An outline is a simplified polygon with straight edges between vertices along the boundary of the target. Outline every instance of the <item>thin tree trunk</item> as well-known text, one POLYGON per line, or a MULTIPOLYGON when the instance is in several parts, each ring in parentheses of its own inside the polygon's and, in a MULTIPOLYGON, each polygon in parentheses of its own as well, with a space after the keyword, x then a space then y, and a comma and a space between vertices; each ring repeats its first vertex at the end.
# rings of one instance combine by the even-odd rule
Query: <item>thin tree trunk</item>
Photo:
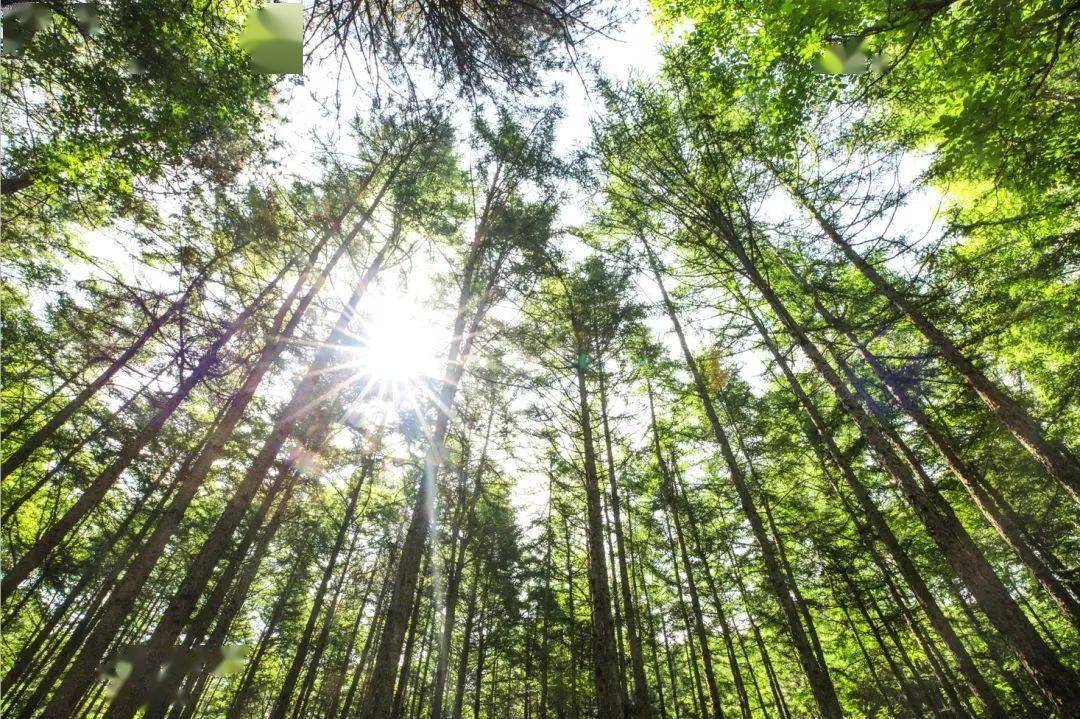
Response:
POLYGON ((729 662, 740 705, 740 709, 743 719, 750 719, 751 711, 743 677, 739 666, 731 637, 733 633, 723 606, 719 591, 703 549, 694 509, 690 501, 680 474, 676 470, 674 474, 678 487, 679 494, 687 509, 686 514, 689 532, 696 556, 700 563, 712 598, 729 662))
POLYGON ((1005 719, 1006 713, 990 685, 977 667, 906 551, 871 497, 869 492, 855 474, 850 464, 835 443, 821 414, 792 371, 788 362, 755 312, 747 305, 748 313, 764 343, 772 355, 786 380, 810 419, 813 432, 809 442, 816 448, 823 447, 851 490, 877 538, 883 543, 929 620, 935 631, 949 649, 968 685, 979 699, 990 716, 996 719, 1005 719))
POLYGON ((1037 421, 1020 402, 978 368, 972 360, 908 298, 852 247, 818 207, 812 202, 807 194, 777 173, 792 194, 814 218, 825 234, 888 301, 905 314, 949 365, 953 367, 990 410, 997 419, 1057 481, 1061 483, 1076 502, 1080 504, 1080 462, 1065 445, 1047 435, 1037 421))
POLYGON ((858 338, 847 323, 836 317, 824 306, 806 281, 789 267, 790 271, 811 296, 815 308, 824 320, 841 332, 854 346, 892 397, 925 433, 929 440, 945 461, 947 466, 966 488, 979 510, 999 535, 1015 552, 1075 626, 1080 627, 1080 602, 1057 577, 1052 570, 1038 555, 1011 514, 1003 511, 985 489, 985 480, 976 468, 961 458, 946 430, 931 419, 922 408, 917 399, 908 392, 895 376, 858 338))
POLYGON ((545 523, 545 555, 543 575, 543 587, 541 595, 541 628, 542 640, 540 664, 540 693, 537 714, 539 719, 547 719, 548 690, 550 658, 550 621, 551 599, 551 579, 553 571, 553 549, 554 539, 551 526, 552 516, 552 493, 553 483, 549 475, 547 516, 545 523))
POLYGON ((668 506, 668 510, 674 521, 677 555, 673 556, 673 561, 677 562, 681 560, 684 568, 690 600, 690 607, 693 618, 693 628, 700 646, 705 677, 712 709, 712 716, 720 719, 724 716, 723 705, 713 667, 712 653, 708 640, 708 634, 704 625, 700 600, 691 562, 686 546, 680 512, 677 506, 673 480, 671 475, 674 471, 674 460, 671 469, 662 464, 661 471, 664 477, 662 492, 668 506))
POLYGON ((775 547, 769 538, 741 468, 736 460, 725 432, 721 426, 703 376, 695 361, 687 343, 673 305, 664 287, 658 262, 647 243, 642 236, 655 277, 663 295, 664 303, 679 341, 686 363, 692 374, 695 387, 738 494, 743 511, 749 522, 762 554, 768 581, 780 604, 803 670, 806 675, 819 710, 826 719, 837 719, 843 715, 828 669, 819 663, 802 625, 779 563, 775 547))
POLYGON ((484 621, 488 618, 487 609, 487 591, 488 585, 486 582, 480 605, 480 612, 477 627, 477 662, 474 675, 472 705, 472 713, 473 719, 480 719, 483 679, 487 646, 485 641, 487 628, 484 621))
POLYGON ((461 719, 469 658, 478 597, 478 587, 481 581, 478 569, 473 575, 467 600, 466 617, 462 639, 462 647, 456 674, 455 692, 451 715, 452 719, 461 719))
MULTIPOLYGON (((47 672, 40 679, 36 690, 28 700, 21 705, 25 711, 31 712, 39 706, 47 691, 61 674, 69 659, 75 654, 82 639, 92 627, 100 606, 104 602, 113 583, 151 529, 156 518, 160 513, 168 500, 168 492, 160 498, 155 507, 148 515, 136 533, 128 540, 122 553, 109 563, 109 570, 102 579, 97 589, 85 604, 81 618, 75 622, 71 632, 62 643, 58 655, 52 658, 47 672)), ((29 662, 35 658, 37 651, 32 641, 20 654, 3 680, 5 702, 15 702, 20 694, 12 695, 14 685, 33 667, 29 662)), ((89 581, 96 577, 99 568, 96 564, 86 572, 85 578, 89 581)), ((51 625, 46 624, 40 633, 40 640, 49 639, 51 625)), ((65 609, 66 601, 53 616, 57 620, 65 609)), ((73 599, 79 594, 74 589, 68 599, 73 599)), ((116 538, 123 538, 124 531, 117 531, 116 538)), ((40 666, 48 661, 47 654, 40 666)), ((51 622, 54 632, 56 622, 51 622)))
POLYGON ((180 297, 170 304, 166 311, 154 318, 125 350, 110 363, 108 367, 57 411, 43 426, 36 430, 1 463, 5 475, 10 475, 20 467, 65 424, 120 371, 125 368, 146 343, 185 308, 191 295, 204 284, 219 256, 210 261, 191 282, 180 297))
POLYGON ((650 701, 636 608, 633 600, 626 556, 626 543, 622 526, 620 492, 615 472, 611 432, 609 422, 605 373, 601 367, 598 373, 601 417, 604 436, 612 514, 618 555, 618 567, 622 597, 622 605, 625 613, 627 637, 630 647, 630 654, 633 683, 633 703, 631 709, 632 715, 642 719, 652 719, 652 709, 650 701))
MULTIPOLYGON (((589 571, 588 575, 592 608, 592 641, 593 669, 598 719, 623 719, 622 694, 611 611, 611 602, 604 549, 604 527, 588 391, 583 363, 578 362, 575 370, 577 381, 579 419, 584 454, 585 486, 587 511, 589 571)), ((584 354, 583 334, 576 328, 577 320, 573 317, 578 343, 577 357, 584 354)))
POLYGON ((614 546, 611 536, 611 522, 608 504, 609 499, 605 493, 600 493, 604 526, 604 545, 608 562, 607 567, 611 581, 611 594, 613 602, 613 624, 616 641, 616 652, 619 682, 623 705, 629 715, 632 711, 625 683, 627 668, 625 645, 623 638, 623 617, 620 587, 618 576, 617 562, 614 551, 614 546))
POLYGON ((281 623, 293 592, 305 571, 310 558, 305 552, 298 552, 295 558, 284 586, 276 601, 253 653, 247 664, 232 700, 225 714, 230 719, 236 719, 243 712, 263 657, 269 649, 271 640, 281 623))
POLYGON ((730 546, 725 546, 725 550, 732 567, 732 575, 735 580, 741 601, 746 608, 747 620, 754 638, 757 649, 767 676, 777 711, 785 719, 790 719, 791 714, 787 704, 767 647, 749 604, 749 595, 738 566, 738 562, 730 546))
MULTIPOLYGON (((664 689, 664 674, 660 665, 656 638, 657 634, 651 599, 648 587, 648 582, 643 569, 640 565, 640 559, 637 554, 631 551, 631 558, 632 566, 636 567, 636 574, 640 583, 644 604, 644 615, 647 619, 650 643, 651 657, 656 684, 655 684, 661 719, 667 719, 667 713, 664 689)), ((628 512, 628 530, 629 536, 633 537, 633 531, 629 521, 632 516, 632 512, 628 512)), ((669 676, 672 682, 672 691, 675 691, 674 676, 669 676)), ((664 641, 666 646, 666 628, 661 629, 665 632, 664 641)), ((676 719, 679 715, 676 705, 676 719)))
MULTIPOLYGON (((413 610, 410 619, 408 635, 406 642, 392 707, 390 719, 401 719, 404 706, 404 698, 407 691, 415 647, 417 632, 420 622, 420 611, 422 604, 423 587, 418 587, 418 595, 413 602, 413 610)), ((425 558, 421 576, 426 575, 430 562, 431 553, 429 552, 425 558)))
POLYGON ((373 457, 368 457, 361 463, 361 471, 350 492, 344 516, 336 534, 331 552, 314 597, 312 606, 299 643, 290 666, 283 681, 273 708, 268 716, 272 719, 283 719, 289 707, 294 687, 307 660, 308 651, 325 595, 336 567, 338 558, 349 530, 353 528, 355 513, 361 489, 372 471, 373 457))
MULTIPOLYGON (((190 627, 185 638, 185 646, 194 646, 205 634, 212 621, 214 626, 205 643, 210 646, 222 646, 234 621, 248 596, 249 589, 256 578, 270 545, 287 515, 296 486, 295 482, 283 478, 275 484, 287 486, 268 523, 261 530, 255 547, 243 568, 234 586, 229 590, 230 582, 225 581, 223 591, 230 591, 228 600, 223 607, 214 594, 209 597, 190 627), (220 607, 220 611, 214 611, 213 607, 220 607)), ((206 675, 202 675, 188 695, 191 699, 178 716, 174 710, 169 719, 190 719, 196 712, 198 698, 209 680, 206 675)), ((223 580, 233 575, 228 566, 222 576, 223 580)), ((258 516, 253 524, 262 525, 262 516, 258 516)), ((260 507, 260 515, 265 514, 265 510, 260 507)), ((143 719, 152 719, 148 713, 143 719)))
POLYGON ((441 719, 449 664, 449 652, 455 621, 460 584, 465 564, 466 553, 472 534, 473 511, 482 492, 484 474, 487 464, 487 452, 494 415, 494 404, 489 414, 484 443, 472 492, 466 500, 463 486, 461 500, 464 505, 452 529, 451 548, 456 554, 447 583, 443 625, 438 654, 430 715, 431 719, 441 719))
POLYGON ((567 609, 569 637, 568 642, 571 657, 569 677, 571 684, 571 706, 575 717, 579 716, 580 711, 577 687, 578 632, 574 598, 574 577, 572 557, 571 538, 569 523, 565 514, 561 513, 564 533, 567 580, 567 609))
POLYGON ((845 621, 862 656, 881 701, 884 710, 892 717, 896 717, 896 711, 893 704, 891 695, 879 674, 875 664, 862 639, 862 633, 854 624, 847 606, 840 604, 840 608, 844 616, 845 621))
MULTIPOLYGON (((924 701, 916 694, 914 689, 897 663, 893 651, 883 637, 877 625, 870 616, 862 596, 862 590, 858 587, 841 565, 841 560, 834 562, 833 570, 844 582, 847 587, 850 597, 854 600, 855 606, 872 636, 913 713, 918 716, 924 701)), ((935 710, 934 716, 940 716, 935 710)))
POLYGON ((343 719, 351 715, 352 704, 358 690, 373 647, 381 627, 380 620, 384 613, 392 583, 394 560, 397 550, 396 544, 386 564, 386 575, 376 603, 372 624, 366 634, 362 650, 340 713, 335 715, 333 719, 343 719))
POLYGON ((445 453, 444 444, 457 391, 478 330, 488 308, 488 298, 481 299, 481 307, 476 309, 471 322, 467 322, 466 312, 476 297, 471 268, 478 261, 484 245, 477 236, 464 275, 452 337, 448 351, 443 384, 436 405, 437 416, 425 458, 424 468, 397 570, 390 607, 379 643, 374 666, 366 688, 358 719, 385 719, 391 709, 393 686, 418 577, 421 557, 428 537, 434 506, 436 478, 445 453))
POLYGON ((220 352, 238 331, 245 326, 252 315, 272 293, 293 263, 291 261, 227 326, 223 332, 208 348, 193 371, 164 402, 149 422, 127 443, 119 455, 84 491, 74 503, 11 568, 3 577, 1 593, 8 598, 27 577, 101 501, 108 491, 147 445, 157 437, 162 427, 196 386, 202 382, 219 357, 220 352))
MULTIPOLYGON (((28 489, 23 492, 17 499, 7 502, 4 507, 0 523, 6 525, 15 517, 21 507, 47 484, 58 474, 68 467, 71 461, 75 457, 92 441, 100 436, 104 435, 109 427, 109 422, 103 421, 96 428, 85 436, 53 465, 28 489)), ((168 368, 164 366, 134 392, 111 414, 109 419, 116 419, 122 416, 140 397, 145 397, 148 390, 159 381, 168 368)))
POLYGON ((680 561, 669 516, 671 512, 666 512, 664 516, 665 528, 665 536, 672 561, 672 566, 677 594, 679 612, 682 616, 683 626, 686 636, 687 661, 694 690, 691 694, 694 705, 694 714, 699 717, 706 716, 708 712, 708 704, 701 681, 695 638, 695 632, 686 603, 680 571, 680 561))

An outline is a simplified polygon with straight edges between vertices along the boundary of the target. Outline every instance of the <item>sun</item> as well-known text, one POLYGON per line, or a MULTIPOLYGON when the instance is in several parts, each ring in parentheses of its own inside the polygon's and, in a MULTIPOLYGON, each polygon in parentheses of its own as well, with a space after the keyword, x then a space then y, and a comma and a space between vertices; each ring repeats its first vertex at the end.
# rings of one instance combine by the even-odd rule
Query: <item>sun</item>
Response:
POLYGON ((372 295, 366 305, 357 335, 357 345, 351 361, 355 373, 367 388, 365 394, 419 399, 418 395, 423 394, 437 371, 437 339, 440 335, 437 320, 411 293, 388 290, 372 295))

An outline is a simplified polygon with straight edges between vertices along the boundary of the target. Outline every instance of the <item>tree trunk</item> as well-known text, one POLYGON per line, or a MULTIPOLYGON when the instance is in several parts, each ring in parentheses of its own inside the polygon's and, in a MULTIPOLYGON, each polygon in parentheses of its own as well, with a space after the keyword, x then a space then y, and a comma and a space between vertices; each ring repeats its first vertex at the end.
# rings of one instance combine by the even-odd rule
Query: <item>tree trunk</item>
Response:
POLYGON ((372 623, 365 637, 364 644, 346 696, 342 705, 340 714, 332 715, 331 719, 344 719, 350 716, 353 702, 369 658, 371 649, 374 645, 380 629, 380 618, 385 614, 385 606, 392 584, 391 580, 394 563, 394 559, 397 549, 396 544, 386 564, 386 574, 375 608, 372 623))
POLYGON ((981 673, 927 586, 920 573, 865 487, 853 471, 850 463, 836 445, 821 414, 792 371, 788 362, 756 313, 747 305, 749 315, 762 339, 810 420, 813 432, 809 439, 812 446, 818 449, 823 448, 841 474, 878 539, 883 543, 929 620, 935 631, 949 649, 968 685, 983 704, 989 716, 999 719, 1005 719, 1006 713, 990 685, 981 673))
POLYGON ((478 587, 481 582, 480 571, 478 567, 473 576, 468 596, 466 618, 462 639, 462 647, 457 670, 455 692, 451 715, 452 719, 461 719, 467 674, 469 656, 471 649, 472 634, 476 614, 478 594, 478 587))
POLYGON ((691 694, 694 706, 694 715, 699 717, 706 716, 708 712, 708 705, 701 682, 695 639, 695 632, 686 603, 680 571, 680 561, 668 512, 664 514, 665 534, 669 553, 671 557, 679 609, 683 622, 683 627, 686 636, 687 662, 694 690, 691 694))
POLYGON ((1014 515, 1004 511, 986 490, 985 479, 975 467, 961 458, 946 430, 931 419, 922 408, 917 399, 910 394, 892 372, 859 339, 848 324, 832 314, 821 302, 812 288, 795 270, 789 267, 789 271, 811 296, 815 309, 823 319, 842 333, 857 350, 892 397, 924 433, 945 461, 949 468, 967 490, 979 510, 999 535, 1014 551, 1075 626, 1080 627, 1080 602, 1058 578, 1050 567, 1041 559, 1024 534, 1014 515))
POLYGON ((627 636, 630 647, 630 655, 633 680, 633 704, 631 708, 632 715, 642 719, 651 719, 652 715, 636 608, 633 599, 627 563, 626 545, 621 518, 622 513, 619 488, 615 473, 611 433, 609 421, 605 375, 602 366, 599 371, 599 394, 602 425, 604 433, 611 506, 618 557, 618 567, 623 608, 625 613, 627 636))
MULTIPOLYGON (((588 534, 589 566, 588 576, 592 606, 592 641, 593 669, 598 719, 623 719, 622 695, 611 610, 611 602, 604 549, 604 527, 587 386, 584 366, 579 362, 576 368, 579 417, 584 455, 588 534)), ((579 341, 577 356, 584 354, 583 343, 579 341)))
POLYGON ((1038 685, 1056 705, 1067 713, 1080 713, 1080 684, 1074 672, 1067 668, 1046 644, 1011 597, 981 552, 961 525, 952 510, 939 495, 929 495, 914 478, 911 469, 895 454, 880 428, 866 412, 789 312, 771 286, 760 273, 732 232, 726 239, 728 248, 735 255, 744 274, 757 289, 833 391, 845 411, 859 427, 881 465, 897 482, 909 503, 920 517, 952 568, 963 580, 983 610, 1008 641, 1038 685))
MULTIPOLYGON (((420 563, 433 517, 437 475, 445 454, 444 445, 459 385, 472 351, 476 336, 490 306, 492 286, 483 291, 474 287, 476 269, 487 249, 484 227, 479 227, 474 237, 465 266, 443 380, 435 406, 436 418, 426 454, 423 473, 402 549, 388 614, 379 644, 371 677, 368 682, 357 719, 385 719, 391 710, 393 687, 419 573, 420 563), (474 308, 471 322, 467 316, 470 308, 474 308)), ((505 257, 496 259, 493 277, 498 277, 498 269, 505 257)))
MULTIPOLYGON (((223 592, 229 591, 229 599, 222 608, 219 600, 215 601, 215 595, 211 595, 193 621, 185 637, 185 646, 192 646, 204 637, 212 621, 214 626, 206 641, 209 646, 221 646, 226 638, 233 622, 248 597, 249 589, 256 578, 269 548, 270 543, 276 535, 288 513, 296 485, 291 479, 282 478, 281 485, 288 485, 268 523, 261 530, 253 552, 246 562, 234 586, 228 581, 223 581, 223 592), (213 607, 221 607, 219 611, 214 611, 213 607)), ((191 699, 178 717, 174 710, 169 719, 190 719, 198 712, 196 703, 209 678, 203 674, 188 695, 191 699)), ((232 577, 233 573, 227 566, 220 581, 232 577)), ((260 515, 253 523, 263 523, 260 515)), ((260 514, 265 514, 265 510, 260 507, 260 514)), ((148 713, 143 719, 152 719, 148 713)))
POLYGON ((262 660, 269 648, 272 637, 277 630, 283 618, 293 592, 306 570, 310 558, 305 552, 298 552, 294 560, 284 587, 277 599, 254 651, 248 661, 236 691, 225 714, 230 719, 237 719, 243 711, 262 660))
POLYGON ((1076 502, 1080 504, 1080 463, 1064 444, 1047 436, 1038 422, 1019 401, 977 367, 919 308, 849 244, 837 229, 803 191, 777 174, 798 201, 815 219, 825 234, 888 301, 905 314, 931 345, 964 379, 1000 422, 1056 480, 1062 484, 1076 502))
POLYGON ((676 471, 674 477, 677 483, 679 495, 687 508, 686 515, 689 532, 696 556, 700 563, 709 589, 720 626, 721 632, 740 705, 740 709, 743 719, 750 719, 751 715, 748 696, 731 637, 733 633, 723 606, 722 600, 703 548, 693 506, 690 501, 680 474, 676 471))
POLYGON ((153 318, 133 342, 96 377, 58 410, 46 423, 35 431, 1 463, 5 475, 10 475, 20 467, 65 424, 120 371, 125 368, 146 343, 185 308, 191 295, 204 284, 215 261, 221 258, 216 258, 207 264, 188 286, 180 297, 170 304, 166 311, 153 318))
POLYGON ((308 650, 323 603, 325 595, 336 567, 338 558, 349 530, 353 528, 355 513, 361 490, 372 471, 372 464, 375 458, 369 456, 362 462, 360 474, 356 480, 349 495, 345 513, 335 537, 331 553, 315 594, 312 606, 299 643, 290 666, 283 681, 273 708, 268 716, 272 719, 283 719, 289 708, 290 702, 295 684, 306 662, 308 650))
POLYGON ((473 513, 477 502, 482 493, 483 477, 487 464, 487 453, 494 413, 494 404, 489 415, 485 439, 472 491, 467 499, 462 486, 461 501, 464 505, 452 529, 451 546, 454 556, 447 583, 443 625, 436 666, 436 670, 430 715, 431 719, 442 719, 442 714, 446 682, 449 666, 449 653, 455 622, 460 583, 465 566, 466 554, 472 534, 473 513))
MULTIPOLYGON (((712 709, 712 716, 720 719, 724 716, 722 701, 713 668, 712 652, 708 640, 708 634, 704 625, 700 600, 691 562, 687 551, 679 508, 676 503, 674 484, 671 475, 674 471, 674 460, 670 469, 664 463, 659 466, 664 477, 662 491, 669 511, 674 521, 677 556, 673 556, 673 561, 681 561, 686 575, 693 625, 700 648, 705 677, 712 709)), ((654 425, 654 437, 657 430, 654 425)))
MULTIPOLYGON (((42 474, 41 478, 14 500, 7 499, 0 517, 0 524, 6 525, 16 516, 23 504, 33 497, 56 476, 67 468, 71 462, 89 443, 105 434, 111 423, 107 420, 101 422, 94 430, 88 433, 42 474)), ((134 405, 137 399, 145 397, 148 390, 158 383, 167 370, 167 365, 158 371, 134 392, 109 416, 109 420, 119 418, 134 405)))
POLYGON ((162 427, 196 386, 201 383, 218 359, 221 350, 248 321, 252 315, 272 293, 293 263, 291 261, 227 326, 223 332, 208 348, 193 371, 164 402, 150 421, 124 447, 119 455, 84 491, 75 502, 12 567, 3 577, 1 593, 6 597, 11 597, 15 590, 29 575, 100 502, 107 492, 147 445, 156 438, 162 427))
POLYGON ((826 666, 820 665, 803 628, 780 566, 775 547, 769 538, 740 466, 735 457, 715 410, 704 379, 687 344, 674 307, 664 287, 658 261, 642 237, 655 276, 663 297, 664 303, 679 341, 686 363, 692 374, 695 387, 738 494, 743 511, 749 522, 762 554, 768 580, 774 594, 779 601, 793 642, 796 648, 802 668, 807 677, 819 711, 827 719, 837 719, 844 715, 826 666))
MULTIPOLYGON (((401 719, 404 707, 404 699, 406 694, 413 661, 413 654, 415 650, 417 632, 420 622, 420 609, 423 604, 422 596, 418 596, 413 603, 413 608, 408 635, 406 642, 392 707, 390 719, 401 719)), ((430 552, 425 557, 423 574, 427 573, 427 567, 430 563, 430 552)), ((422 594, 422 588, 419 593, 422 594)))
MULTIPOLYGON (((167 503, 169 494, 165 493, 134 535, 127 542, 123 552, 111 562, 108 570, 95 591, 85 604, 81 618, 76 621, 70 633, 62 643, 56 656, 52 658, 47 671, 39 680, 37 687, 27 701, 21 703, 23 711, 19 716, 28 716, 40 706, 48 690, 59 677, 78 648, 83 638, 92 628, 100 607, 105 600, 114 582, 152 527, 156 518, 167 503)), ((27 653, 24 649, 3 680, 5 702, 13 702, 18 699, 18 694, 12 696, 15 683, 32 666, 27 663, 35 657, 36 649, 27 653)), ((86 575, 87 580, 95 578, 99 568, 96 564, 86 575)), ((42 641, 51 634, 49 625, 45 625, 40 633, 42 641)), ((62 604, 54 616, 59 617, 64 609, 62 604)), ((73 590, 69 598, 75 598, 79 593, 73 590)), ((124 532, 117 532, 117 538, 121 538, 124 532)), ((31 642, 26 649, 33 647, 31 642)))

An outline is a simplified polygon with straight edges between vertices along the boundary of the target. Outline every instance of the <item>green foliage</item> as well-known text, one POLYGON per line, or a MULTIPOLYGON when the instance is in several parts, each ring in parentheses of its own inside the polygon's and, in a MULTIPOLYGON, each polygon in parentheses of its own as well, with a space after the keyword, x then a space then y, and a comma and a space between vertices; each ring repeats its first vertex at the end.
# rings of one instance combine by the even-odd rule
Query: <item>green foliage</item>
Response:
POLYGON ((147 185, 167 179, 173 170, 189 170, 212 184, 224 184, 237 174, 248 157, 260 146, 259 127, 267 109, 270 81, 254 74, 237 38, 249 2, 148 4, 123 0, 100 4, 99 31, 87 35, 60 13, 49 30, 38 32, 20 53, 4 62, 5 125, 19 130, 5 146, 4 184, 19 189, 4 205, 7 223, 29 222, 50 228, 69 219, 92 227, 117 214, 144 214, 147 185))

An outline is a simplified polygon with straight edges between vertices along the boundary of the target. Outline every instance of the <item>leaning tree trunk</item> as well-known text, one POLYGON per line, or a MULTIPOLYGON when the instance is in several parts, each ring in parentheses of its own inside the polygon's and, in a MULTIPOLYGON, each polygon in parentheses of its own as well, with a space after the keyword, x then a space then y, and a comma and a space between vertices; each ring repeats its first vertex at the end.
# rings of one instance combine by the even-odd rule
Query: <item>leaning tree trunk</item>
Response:
POLYGON ((269 649, 272 638, 283 619, 293 592, 305 573, 311 558, 307 552, 298 552, 289 571, 284 587, 278 596, 255 649, 247 663, 245 670, 225 714, 228 719, 236 719, 242 715, 254 684, 255 677, 261 665, 261 661, 269 649))
MULTIPOLYGON (((332 362, 335 347, 343 341, 349 324, 355 316, 357 306, 374 276, 380 271, 388 251, 396 246, 398 236, 396 231, 382 247, 370 266, 359 280, 331 331, 329 340, 319 351, 311 369, 304 375, 288 404, 279 414, 272 430, 193 561, 149 641, 148 667, 156 667, 159 659, 178 637, 254 496, 300 418, 311 410, 311 401, 317 385, 332 362)), ((264 351, 242 387, 230 404, 225 421, 216 433, 214 440, 193 467, 191 481, 200 484, 222 452, 270 366, 272 359, 279 355, 303 314, 328 279, 330 272, 338 263, 379 205, 400 165, 398 162, 374 199, 332 256, 290 320, 281 337, 264 351)), ((137 710, 148 681, 129 681, 110 706, 108 719, 130 719, 137 710)), ((315 436, 325 431, 326 422, 316 422, 315 436)))
POLYGON ((952 509, 936 492, 927 492, 915 479, 911 468, 896 454, 879 426, 867 413, 833 368, 828 363, 749 256, 729 222, 720 215, 716 222, 720 236, 736 259, 742 272, 760 293, 833 391, 844 410, 857 425, 884 469, 896 480, 902 492, 957 575, 961 577, 984 611, 1020 658, 1026 669, 1047 696, 1065 713, 1080 713, 1080 681, 1074 672, 1064 665, 1031 624, 959 521, 952 509))
MULTIPOLYGON (((249 589, 257 576, 270 545, 287 515, 296 484, 290 479, 284 479, 285 490, 269 521, 259 532, 259 536, 251 555, 247 560, 234 585, 230 582, 233 575, 227 567, 221 579, 225 586, 222 591, 230 594, 223 607, 215 595, 211 595, 192 623, 185 637, 185 646, 193 646, 206 636, 205 643, 210 646, 221 646, 248 596, 249 589), (212 621, 214 625, 213 630, 205 636, 212 621)), ((196 679, 188 695, 189 699, 186 705, 176 707, 169 715, 170 719, 191 719, 198 711, 198 702, 210 679, 207 675, 202 675, 196 679)), ((253 522, 259 525, 263 523, 260 515, 253 522)), ((148 713, 143 719, 153 719, 148 713)))
POLYGON ((49 419, 43 426, 36 430, 17 448, 0 463, 5 475, 9 475, 20 467, 89 401, 119 372, 124 369, 140 350, 151 339, 178 314, 184 310, 190 298, 205 282, 218 257, 209 262, 187 287, 181 296, 171 303, 166 311, 154 317, 133 342, 96 377, 54 414, 49 419))
POLYGON ((345 514, 337 531, 328 561, 324 569, 298 646, 293 655, 293 659, 283 680, 273 707, 267 715, 272 719, 282 719, 288 710, 294 687, 306 662, 308 650, 322 606, 342 548, 349 530, 353 528, 355 513, 361 489, 370 472, 373 458, 369 457, 362 464, 360 474, 349 494, 345 514))
POLYGON ((487 463, 487 454, 491 428, 494 417, 494 404, 489 416, 485 439, 472 491, 466 497, 462 486, 461 495, 462 506, 453 527, 451 540, 452 562, 447 582, 443 624, 436 663, 436 669, 430 714, 431 719, 441 719, 444 701, 446 683, 449 667, 449 650, 454 628, 461 581, 465 566, 466 554, 472 535, 473 512, 482 492, 483 478, 487 463))
POLYGON ((1061 483, 1076 502, 1080 504, 1080 463, 1064 444, 1048 437, 1038 422, 1021 403, 996 382, 992 380, 934 323, 907 297, 851 246, 836 227, 802 190, 778 175, 798 201, 815 219, 825 234, 888 301, 905 314, 914 326, 924 335, 931 345, 964 379, 997 419, 1057 481, 1061 483))
POLYGON ((988 715, 997 719, 1005 719, 1006 713, 990 684, 979 670, 905 549, 890 527, 865 486, 854 473, 849 462, 835 443, 823 417, 794 374, 787 360, 754 310, 743 300, 749 315, 757 331, 811 422, 812 433, 809 439, 812 446, 818 448, 824 447, 825 452, 842 475, 877 537, 884 545, 928 618, 932 627, 951 652, 967 684, 983 704, 988 715))
POLYGON ((677 604, 687 639, 685 643, 687 658, 687 664, 690 674, 690 678, 694 691, 690 693, 693 701, 695 716, 705 716, 708 711, 708 704, 701 682, 697 650, 698 643, 694 639, 695 632, 687 606, 684 592, 679 560, 669 514, 665 511, 664 518, 664 534, 672 561, 672 568, 676 590, 677 604))
MULTIPOLYGON (((708 640, 709 636, 703 622, 701 604, 690 558, 686 548, 681 516, 676 501, 671 473, 676 471, 665 464, 659 465, 663 476, 663 484, 661 491, 674 522, 677 556, 673 556, 673 561, 681 561, 684 568, 690 600, 690 608, 693 619, 693 625, 700 648, 705 676, 712 708, 712 716, 718 719, 722 719, 723 715, 722 701, 714 671, 712 653, 708 640)), ((653 436, 658 437, 654 425, 653 436)))
POLYGON ((55 477, 65 471, 73 460, 92 442, 107 435, 108 430, 112 428, 112 421, 123 416, 139 399, 145 397, 148 390, 159 382, 162 377, 172 368, 168 364, 158 370, 120 405, 105 418, 101 420, 98 426, 84 436, 44 472, 41 477, 14 499, 7 498, 0 519, 0 524, 7 525, 15 518, 23 505, 32 498, 55 477))
POLYGON ((973 465, 961 458, 946 430, 928 416, 919 403, 888 368, 884 365, 854 333, 847 323, 836 317, 825 307, 807 283, 797 276, 802 285, 811 296, 815 309, 823 319, 842 333, 865 360, 875 375, 893 398, 924 433, 954 474, 968 491, 976 506, 999 535, 1012 549, 1074 625, 1080 628, 1080 602, 1039 556, 1017 522, 1017 518, 1002 508, 986 490, 985 480, 973 465))
POLYGON ((700 562, 715 608, 732 675, 740 705, 740 711, 744 719, 750 719, 751 713, 748 696, 731 637, 733 632, 727 617, 717 585, 704 551, 694 509, 690 501, 681 477, 675 473, 679 494, 687 508, 686 516, 688 524, 688 528, 695 554, 700 562))
POLYGON ((473 575, 466 607, 466 618, 462 638, 462 645, 456 677, 454 699, 451 712, 451 719, 461 719, 471 648, 473 628, 476 618, 478 595, 478 588, 482 580, 479 566, 473 575))
POLYGON ((275 289, 294 262, 290 261, 253 301, 244 307, 207 349, 194 369, 162 404, 149 422, 130 440, 126 443, 118 456, 83 492, 75 502, 23 555, 3 577, 0 595, 10 599, 16 589, 99 503, 146 446, 157 437, 161 429, 180 405, 197 386, 205 380, 212 367, 217 361, 224 346, 244 327, 255 312, 275 289))
POLYGON ((703 376, 688 346, 674 307, 664 287, 658 260, 642 235, 642 240, 687 365, 692 375, 695 387, 734 484, 743 509, 761 551, 769 584, 780 605, 803 670, 806 675, 819 710, 825 718, 836 719, 844 715, 827 668, 819 663, 807 637, 783 574, 775 547, 769 537, 742 470, 735 457, 725 432, 721 425, 703 376))
MULTIPOLYGON (((139 593, 175 531, 215 459, 219 456, 228 438, 254 393, 250 380, 262 371, 259 362, 290 336, 304 312, 325 281, 331 267, 342 257, 346 243, 342 243, 342 248, 337 251, 273 343, 267 347, 241 387, 230 400, 204 449, 190 466, 185 465, 178 474, 179 491, 148 541, 125 574, 110 600, 101 624, 88 639, 75 665, 68 673, 46 708, 45 717, 66 717, 78 696, 84 693, 93 680, 96 663, 102 658, 113 634, 133 607, 139 593)), ((292 292, 273 321, 277 330, 296 296, 292 292)), ((271 456, 259 476, 261 481, 273 460, 271 456)), ((234 507, 243 499, 234 495, 229 506, 234 507)), ((214 562, 222 554, 219 549, 214 562)), ((299 283, 293 290, 299 291, 299 283)))

